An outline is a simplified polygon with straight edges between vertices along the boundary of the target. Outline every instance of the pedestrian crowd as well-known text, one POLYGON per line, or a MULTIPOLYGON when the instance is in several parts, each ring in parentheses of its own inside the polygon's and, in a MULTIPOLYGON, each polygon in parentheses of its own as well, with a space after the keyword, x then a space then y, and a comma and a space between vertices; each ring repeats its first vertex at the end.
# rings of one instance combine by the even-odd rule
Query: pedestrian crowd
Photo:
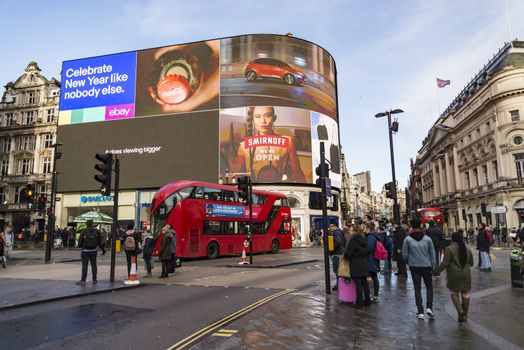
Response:
MULTIPOLYGON (((332 289, 338 291, 339 301, 347 302, 360 309, 380 301, 380 285, 378 274, 392 274, 392 261, 396 262, 396 275, 400 278, 408 278, 408 268, 414 286, 416 317, 421 320, 428 316, 432 320, 435 316, 433 309, 433 280, 446 270, 448 288, 451 300, 457 312, 457 322, 467 321, 471 287, 471 268, 474 264, 472 251, 466 246, 464 239, 466 235, 460 230, 451 234, 450 240, 445 238, 441 227, 430 221, 423 226, 421 216, 414 216, 408 224, 395 224, 386 228, 369 218, 362 220, 358 218, 353 225, 340 230, 336 224, 330 225, 334 243, 332 258, 333 268, 338 281, 332 289), (426 288, 425 303, 422 294, 422 282, 426 288)), ((491 263, 489 255, 489 248, 493 241, 491 234, 483 223, 478 229, 477 244, 481 260, 481 271, 491 272, 491 263)))
MULTIPOLYGON (((170 224, 166 224, 156 236, 148 229, 143 232, 136 230, 134 224, 130 222, 125 230, 122 229, 118 230, 118 237, 125 253, 127 265, 127 280, 131 279, 133 273, 132 264, 137 264, 138 258, 141 255, 144 261, 145 269, 147 272, 144 278, 151 278, 154 267, 153 257, 158 240, 160 240, 159 244, 158 255, 162 265, 162 271, 159 278, 166 278, 175 273, 177 265, 180 266, 180 261, 176 256, 176 250, 177 244, 176 233, 170 224)), ((92 279, 93 284, 97 284, 97 261, 98 249, 102 249, 102 255, 106 254, 106 244, 108 236, 104 229, 99 230, 94 225, 92 220, 87 220, 85 228, 80 231, 78 238, 78 245, 81 249, 81 256, 82 266, 81 279, 75 283, 81 286, 86 285, 87 273, 89 264, 91 265, 92 279)), ((137 265, 134 269, 138 269, 137 265)))

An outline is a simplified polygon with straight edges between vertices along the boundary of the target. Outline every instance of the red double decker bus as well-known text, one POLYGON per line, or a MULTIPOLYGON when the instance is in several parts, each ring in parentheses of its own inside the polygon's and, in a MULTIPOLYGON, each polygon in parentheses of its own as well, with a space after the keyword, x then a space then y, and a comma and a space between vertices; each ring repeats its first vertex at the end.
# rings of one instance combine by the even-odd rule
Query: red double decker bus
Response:
MULTIPOLYGON (((161 240, 161 228, 167 224, 171 224, 177 234, 177 256, 186 258, 201 257, 215 258, 219 256, 241 254, 244 241, 247 237, 246 230, 249 223, 249 207, 239 195, 238 187, 202 182, 184 180, 171 183, 161 188, 155 195, 151 204, 151 228, 153 233, 159 235, 154 254, 158 254, 161 240)), ((276 253, 282 249, 290 249, 292 245, 291 224, 291 215, 287 197, 283 194, 265 191, 253 190, 253 224, 251 230, 253 234, 253 252, 271 252, 276 253)))
POLYGON ((437 225, 444 225, 445 219, 444 221, 444 217, 440 208, 420 208, 416 210, 421 216, 423 225, 424 224, 426 224, 429 220, 433 220, 433 222, 437 225))

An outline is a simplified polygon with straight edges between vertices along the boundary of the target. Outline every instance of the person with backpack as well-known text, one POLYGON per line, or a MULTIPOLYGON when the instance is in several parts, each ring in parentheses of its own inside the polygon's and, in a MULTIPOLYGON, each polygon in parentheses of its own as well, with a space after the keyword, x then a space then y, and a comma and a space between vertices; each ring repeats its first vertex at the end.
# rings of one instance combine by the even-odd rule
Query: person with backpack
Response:
POLYGON ((92 283, 95 284, 97 283, 97 257, 98 247, 100 247, 102 243, 101 235, 99 230, 93 226, 93 221, 89 219, 86 223, 86 228, 81 232, 79 237, 78 246, 82 248, 81 252, 82 270, 81 280, 76 282, 76 284, 84 286, 86 285, 86 281, 88 269, 88 264, 90 261, 92 273, 92 283))
POLYGON ((373 282, 373 294, 372 301, 376 303, 379 299, 378 295, 380 286, 378 278, 378 274, 380 271, 380 260, 375 257, 377 242, 381 242, 378 235, 375 231, 375 226, 374 222, 370 221, 365 224, 364 232, 366 236, 367 244, 367 256, 369 276, 370 276, 373 282))
POLYGON ((415 298, 417 309, 417 318, 423 320, 424 314, 423 303, 421 293, 421 279, 423 279, 426 289, 426 314, 432 319, 434 318, 433 307, 433 298, 432 271, 436 269, 436 259, 433 242, 430 238, 421 231, 421 225, 422 221, 420 217, 415 217, 411 219, 411 224, 413 231, 404 241, 402 249, 403 258, 409 265, 415 292, 415 298))
POLYGON ((340 260, 340 256, 344 253, 344 238, 342 230, 338 227, 338 223, 333 222, 329 224, 329 229, 333 236, 334 240, 334 250, 330 254, 332 258, 333 271, 334 271, 336 277, 336 281, 335 286, 331 289, 334 291, 338 291, 338 269, 340 260))
POLYGON ((393 245, 393 238, 392 233, 390 230, 385 237, 385 247, 387 251, 387 258, 385 261, 384 265, 383 274, 390 273, 392 272, 392 258, 394 250, 393 245))
POLYGON ((471 285, 471 268, 474 264, 473 257, 471 250, 464 245, 463 238, 463 234, 460 229, 459 232, 453 233, 451 237, 452 243, 446 248, 443 260, 436 273, 440 274, 443 270, 447 270, 447 287, 451 293, 451 298, 458 315, 458 322, 462 323, 467 320, 467 316, 469 308, 471 285))
POLYGON ((134 222, 127 225, 127 229, 123 235, 124 249, 126 255, 127 265, 127 278, 129 278, 133 255, 136 259, 138 253, 137 252, 137 244, 139 240, 138 234, 134 227, 134 222))

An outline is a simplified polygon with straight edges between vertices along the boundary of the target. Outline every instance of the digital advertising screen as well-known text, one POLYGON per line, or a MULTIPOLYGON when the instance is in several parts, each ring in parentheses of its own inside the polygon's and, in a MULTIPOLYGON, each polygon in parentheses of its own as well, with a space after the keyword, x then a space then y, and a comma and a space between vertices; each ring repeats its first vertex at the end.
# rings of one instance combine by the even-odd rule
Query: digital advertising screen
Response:
POLYGON ((239 36, 79 59, 63 62, 58 128, 58 140, 62 156, 57 162, 59 192, 99 190, 99 184, 93 178, 96 153, 111 153, 119 157, 121 170, 120 189, 157 188, 171 182, 184 179, 217 182, 227 174, 251 174, 254 183, 287 183, 314 184, 316 180, 315 168, 319 161, 319 142, 325 142, 326 157, 331 163, 332 186, 340 187, 340 153, 336 101, 336 71, 334 59, 323 48, 304 40, 286 36, 265 34, 239 36))

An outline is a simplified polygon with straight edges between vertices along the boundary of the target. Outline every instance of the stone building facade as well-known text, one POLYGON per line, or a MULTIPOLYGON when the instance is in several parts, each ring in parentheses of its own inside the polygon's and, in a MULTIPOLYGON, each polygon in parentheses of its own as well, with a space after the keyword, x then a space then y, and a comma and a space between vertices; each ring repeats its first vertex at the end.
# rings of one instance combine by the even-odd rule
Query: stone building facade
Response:
POLYGON ((53 150, 56 136, 60 87, 60 82, 53 78, 49 80, 41 74, 41 70, 36 62, 30 62, 27 66, 24 73, 14 82, 7 83, 0 104, 0 164, 1 168, 0 193, 0 226, 2 230, 6 222, 13 225, 17 233, 24 229, 30 228, 31 232, 43 232, 45 223, 45 213, 40 213, 26 203, 21 203, 20 191, 29 184, 33 185, 35 192, 35 196, 45 195, 49 202, 51 189, 53 150))
POLYGON ((421 183, 420 193, 424 207, 441 207, 447 219, 448 228, 452 229, 465 228, 469 229, 483 223, 493 226, 499 226, 511 229, 524 225, 524 42, 515 41, 505 45, 476 75, 457 96, 433 126, 418 153, 416 163, 412 168, 416 170, 418 174, 412 174, 413 181, 420 175, 421 183))

